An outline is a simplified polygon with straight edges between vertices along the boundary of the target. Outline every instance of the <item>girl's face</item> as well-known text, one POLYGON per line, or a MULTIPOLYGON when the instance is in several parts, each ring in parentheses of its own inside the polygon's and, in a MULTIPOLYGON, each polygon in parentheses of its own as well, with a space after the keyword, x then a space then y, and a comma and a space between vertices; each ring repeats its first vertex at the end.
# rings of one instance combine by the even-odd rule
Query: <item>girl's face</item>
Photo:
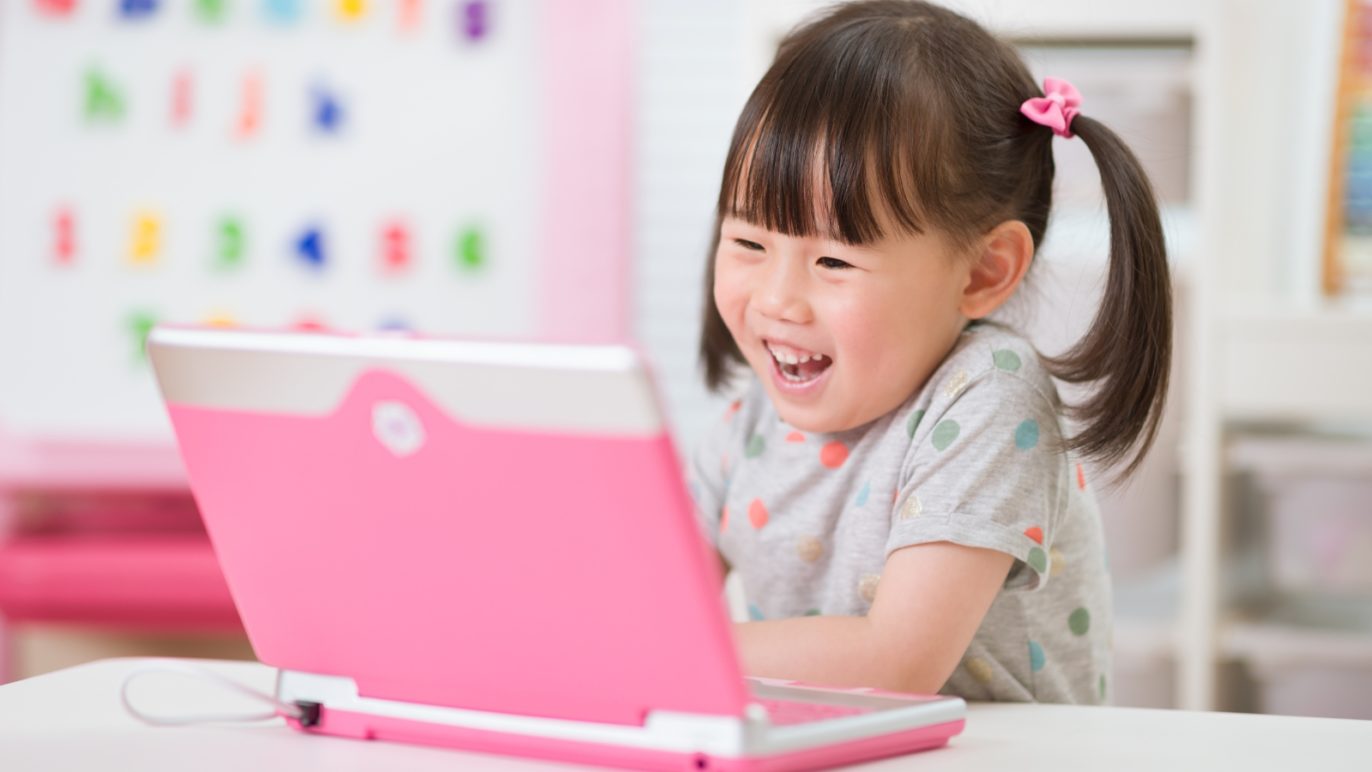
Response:
POLYGON ((893 410, 921 387, 954 343, 966 321, 960 312, 960 301, 970 275, 969 261, 955 257, 942 237, 931 231, 918 235, 888 235, 876 243, 854 246, 824 237, 793 237, 733 217, 723 221, 715 261, 714 299, 724 321, 745 358, 761 380, 782 419, 795 428, 810 432, 836 432, 861 426, 893 410))

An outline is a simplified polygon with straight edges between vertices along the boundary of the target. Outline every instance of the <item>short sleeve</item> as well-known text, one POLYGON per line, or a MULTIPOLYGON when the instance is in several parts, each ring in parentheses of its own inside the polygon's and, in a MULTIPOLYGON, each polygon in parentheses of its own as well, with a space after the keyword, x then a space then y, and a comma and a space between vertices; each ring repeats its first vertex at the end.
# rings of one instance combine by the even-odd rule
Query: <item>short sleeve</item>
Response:
POLYGON ((1061 517, 1067 470, 1056 403, 1034 382, 994 367, 969 380, 962 372, 921 420, 903 468, 886 553, 908 546, 941 541, 1001 551, 1016 558, 1006 582, 1007 589, 1035 590, 1048 582, 1052 539, 1061 517))
POLYGON ((688 489, 695 503, 697 516, 704 533, 712 544, 717 544, 718 535, 725 525, 727 514, 725 504, 732 461, 729 450, 732 445, 742 401, 734 400, 705 432, 702 440, 692 450, 687 464, 686 475, 688 489))

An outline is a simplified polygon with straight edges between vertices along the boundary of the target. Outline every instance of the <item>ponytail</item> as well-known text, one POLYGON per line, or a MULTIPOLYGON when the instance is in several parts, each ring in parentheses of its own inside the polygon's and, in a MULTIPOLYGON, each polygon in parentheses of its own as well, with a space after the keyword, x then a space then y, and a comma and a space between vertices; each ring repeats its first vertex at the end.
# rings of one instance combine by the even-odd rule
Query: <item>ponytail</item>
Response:
POLYGON ((1106 201, 1110 227, 1109 271, 1101 304, 1086 335, 1063 355, 1047 359, 1051 373, 1067 383, 1096 383, 1096 389, 1085 401, 1071 408, 1071 416, 1084 427, 1066 443, 1070 449, 1108 465, 1128 459, 1120 480, 1136 471, 1156 435, 1168 388, 1172 343, 1172 305, 1170 276, 1160 218, 1152 188, 1136 157, 1113 131, 1093 119, 1078 114, 1072 122, 1071 130, 1086 143, 1097 165, 1106 201))

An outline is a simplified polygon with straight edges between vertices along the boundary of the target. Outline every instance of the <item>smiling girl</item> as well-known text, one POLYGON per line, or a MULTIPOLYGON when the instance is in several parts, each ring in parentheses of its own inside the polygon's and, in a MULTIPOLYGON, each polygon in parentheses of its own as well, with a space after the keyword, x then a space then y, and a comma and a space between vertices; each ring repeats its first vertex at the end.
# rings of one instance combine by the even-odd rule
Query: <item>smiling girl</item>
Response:
POLYGON ((1111 131, 1077 111, 1079 96, 1070 85, 1050 78, 1041 93, 1014 49, 958 14, 922 1, 880 0, 842 5, 789 34, 740 116, 726 160, 718 206, 719 231, 709 266, 701 352, 708 386, 721 390, 742 370, 751 384, 692 457, 691 478, 700 512, 725 564, 740 574, 752 619, 735 630, 747 673, 816 683, 957 694, 970 699, 1100 702, 1109 693, 1111 609, 1099 514, 1078 458, 1138 463, 1153 438, 1165 395, 1170 351, 1170 285, 1156 203, 1136 159, 1111 131), (1102 308, 1086 337, 1062 358, 1046 359, 1012 329, 983 320, 1008 301, 1025 279, 1049 221, 1054 135, 1086 141, 1100 169, 1111 223, 1110 270, 1102 308), (1053 377, 1096 386, 1084 405, 1064 407, 1053 377), (1065 412, 1081 423, 1075 435, 1064 429, 1065 412))

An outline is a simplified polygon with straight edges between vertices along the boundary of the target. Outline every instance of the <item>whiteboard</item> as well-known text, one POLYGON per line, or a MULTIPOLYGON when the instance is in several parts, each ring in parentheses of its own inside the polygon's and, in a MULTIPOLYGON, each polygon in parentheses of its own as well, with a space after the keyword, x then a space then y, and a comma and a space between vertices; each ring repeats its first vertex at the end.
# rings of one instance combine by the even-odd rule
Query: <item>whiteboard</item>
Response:
POLYGON ((112 0, 107 3, 33 0, 0 3, 0 433, 13 439, 167 440, 171 435, 141 346, 153 322, 366 331, 397 327, 436 335, 614 337, 624 307, 625 195, 627 88, 615 91, 613 58, 628 50, 627 2, 572 3, 484 0, 112 0), (569 221, 600 239, 593 245, 566 232, 569 221), (588 164, 601 173, 584 196, 588 164), (580 286, 556 286, 567 275, 579 276, 580 286))

